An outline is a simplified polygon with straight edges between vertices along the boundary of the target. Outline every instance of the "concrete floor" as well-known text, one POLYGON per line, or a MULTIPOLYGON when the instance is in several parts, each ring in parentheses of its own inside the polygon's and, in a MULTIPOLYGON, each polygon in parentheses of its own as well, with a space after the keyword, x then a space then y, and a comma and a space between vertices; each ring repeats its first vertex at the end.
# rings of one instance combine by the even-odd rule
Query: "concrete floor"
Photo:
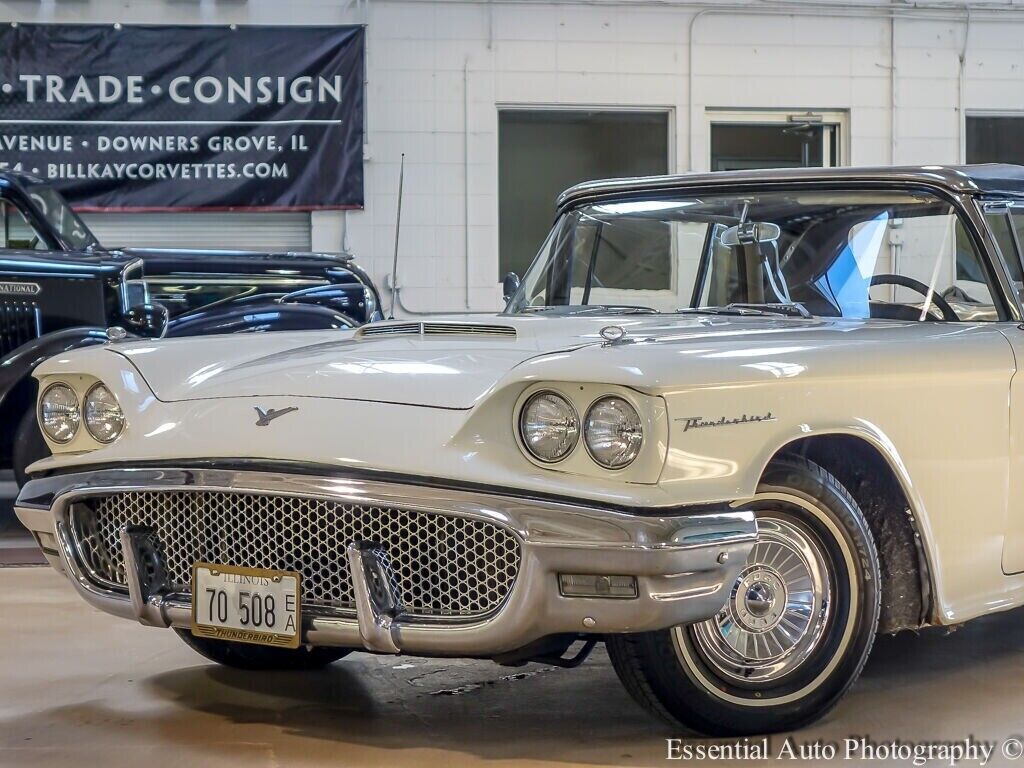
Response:
MULTIPOLYGON (((604 653, 596 653, 581 669, 565 670, 535 665, 513 670, 483 662, 437 661, 356 654, 319 673, 245 673, 211 666, 168 633, 109 618, 80 602, 62 578, 46 568, 0 569, 0 766, 145 766, 317 766, 321 765, 460 766, 502 761, 502 765, 664 765, 665 738, 683 735, 647 717, 623 692, 604 653)), ((1001 739, 1024 731, 1024 611, 982 619, 950 636, 938 631, 880 639, 864 676, 844 702, 822 723, 796 735, 802 743, 866 734, 876 741, 907 740, 1001 739)))

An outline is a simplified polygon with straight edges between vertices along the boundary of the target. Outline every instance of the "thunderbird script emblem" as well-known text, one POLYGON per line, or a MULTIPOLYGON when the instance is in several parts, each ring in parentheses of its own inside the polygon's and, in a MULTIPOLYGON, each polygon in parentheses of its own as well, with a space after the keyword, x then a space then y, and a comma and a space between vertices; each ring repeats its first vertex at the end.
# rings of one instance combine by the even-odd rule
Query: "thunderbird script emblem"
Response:
POLYGON ((258 415, 256 426, 262 427, 267 426, 275 419, 287 414, 298 410, 297 406, 280 409, 270 409, 265 411, 261 408, 257 406, 255 409, 258 415))

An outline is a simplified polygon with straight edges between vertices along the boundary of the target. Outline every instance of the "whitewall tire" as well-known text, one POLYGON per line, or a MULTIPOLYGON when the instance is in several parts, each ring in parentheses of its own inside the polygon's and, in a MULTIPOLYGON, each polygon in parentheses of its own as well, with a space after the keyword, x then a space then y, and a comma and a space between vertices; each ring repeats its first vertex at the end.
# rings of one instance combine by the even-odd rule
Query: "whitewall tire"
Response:
POLYGON ((704 622, 651 633, 609 637, 607 644, 616 672, 635 699, 655 713, 699 733, 718 736, 736 736, 792 730, 817 719, 833 707, 857 678, 871 650, 880 609, 879 564, 870 530, 854 499, 836 479, 813 462, 792 458, 777 461, 767 469, 751 506, 758 516, 759 538, 736 582, 729 586, 727 603, 716 616, 704 622))

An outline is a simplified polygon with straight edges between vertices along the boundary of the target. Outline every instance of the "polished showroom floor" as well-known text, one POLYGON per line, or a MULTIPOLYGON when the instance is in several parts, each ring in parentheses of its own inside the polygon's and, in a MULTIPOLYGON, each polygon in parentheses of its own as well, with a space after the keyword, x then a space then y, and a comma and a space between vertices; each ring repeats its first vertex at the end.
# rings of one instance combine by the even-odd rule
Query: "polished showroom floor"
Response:
MULTIPOLYGON (((535 664, 514 670, 483 662, 443 661, 354 655, 321 673, 253 674, 218 668, 192 653, 170 633, 109 619, 80 602, 63 579, 44 567, 0 568, 0 766, 247 766, 260 767, 332 765, 457 766, 499 761, 503 764, 664 765, 665 738, 678 734, 646 717, 621 690, 604 653, 597 653, 581 668, 565 671, 535 664)), ((864 733, 877 740, 1001 738, 1024 731, 1024 611, 987 618, 949 636, 942 631, 880 639, 866 673, 851 694, 825 722, 799 735, 802 740, 837 739, 864 733)))

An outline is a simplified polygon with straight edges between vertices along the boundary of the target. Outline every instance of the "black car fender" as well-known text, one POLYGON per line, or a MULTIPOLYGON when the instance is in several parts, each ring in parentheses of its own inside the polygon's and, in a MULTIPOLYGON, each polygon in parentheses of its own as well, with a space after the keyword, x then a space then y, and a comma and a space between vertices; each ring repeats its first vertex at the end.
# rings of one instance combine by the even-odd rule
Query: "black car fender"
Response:
POLYGON ((10 457, 16 428, 24 413, 34 407, 36 388, 32 375, 35 368, 47 358, 76 349, 107 342, 106 330, 94 327, 71 327, 41 336, 21 346, 0 361, 0 455, 6 459, 10 457))
POLYGON ((245 303, 222 305, 205 310, 201 309, 173 319, 168 323, 165 337, 178 337, 251 332, 341 329, 355 327, 358 323, 346 315, 328 307, 315 304, 285 303, 279 300, 255 301, 245 303))
POLYGON ((375 293, 360 282, 354 280, 350 282, 318 286, 303 289, 281 296, 279 301, 284 304, 320 305, 331 309, 350 318, 359 325, 374 320, 379 309, 379 301, 375 293))

